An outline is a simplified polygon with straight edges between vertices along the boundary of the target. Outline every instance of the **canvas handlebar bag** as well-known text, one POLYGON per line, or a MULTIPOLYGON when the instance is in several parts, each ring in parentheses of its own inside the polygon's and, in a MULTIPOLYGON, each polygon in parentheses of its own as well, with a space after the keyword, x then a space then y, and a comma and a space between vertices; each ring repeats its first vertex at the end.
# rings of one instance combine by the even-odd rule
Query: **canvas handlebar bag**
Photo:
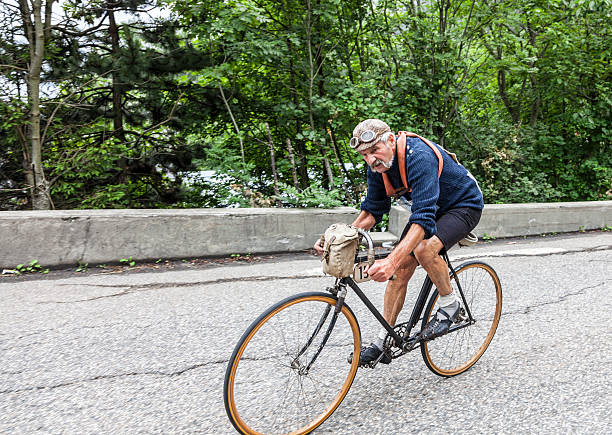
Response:
POLYGON ((324 250, 322 258, 322 264, 323 272, 329 275, 339 278, 347 277, 352 274, 355 258, 355 254, 358 248, 359 242, 359 232, 353 227, 343 223, 337 223, 331 225, 325 232, 321 239, 321 244, 324 250))

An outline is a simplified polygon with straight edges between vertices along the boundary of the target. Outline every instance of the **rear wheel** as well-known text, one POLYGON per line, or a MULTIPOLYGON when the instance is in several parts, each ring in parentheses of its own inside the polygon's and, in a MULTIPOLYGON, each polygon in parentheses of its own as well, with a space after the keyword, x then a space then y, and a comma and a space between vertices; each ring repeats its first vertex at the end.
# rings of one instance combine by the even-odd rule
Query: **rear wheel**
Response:
MULTIPOLYGON (((445 377, 450 377, 463 373, 476 363, 486 350, 492 340, 500 320, 502 304, 502 291, 500 281, 496 273, 491 266, 481 262, 470 262, 462 265, 457 269, 456 273, 474 322, 471 326, 466 312, 464 320, 452 326, 448 334, 427 342, 421 342, 421 352, 425 363, 430 370, 436 374, 445 377)), ((436 313, 438 308, 438 292, 436 291, 431 297, 426 309, 422 324, 423 328, 436 313)), ((456 295, 461 298, 455 278, 451 275, 451 284, 456 295)))
POLYGON ((310 433, 331 415, 348 393, 358 368, 358 358, 348 364, 347 357, 351 352, 358 355, 361 344, 359 327, 355 316, 347 305, 343 305, 326 342, 321 350, 320 345, 325 336, 332 321, 337 300, 331 295, 324 293, 305 293, 290 297, 269 308, 248 328, 238 343, 228 365, 224 388, 224 399, 227 415, 236 429, 243 434, 257 434, 310 433))

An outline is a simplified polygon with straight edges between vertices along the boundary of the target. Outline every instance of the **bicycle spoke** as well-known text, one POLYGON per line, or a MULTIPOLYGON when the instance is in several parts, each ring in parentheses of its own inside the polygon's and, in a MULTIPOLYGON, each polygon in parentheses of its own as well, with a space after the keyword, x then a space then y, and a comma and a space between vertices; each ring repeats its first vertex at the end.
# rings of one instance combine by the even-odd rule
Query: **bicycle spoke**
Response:
POLYGON ((322 403, 324 403, 325 402, 322 395, 321 396, 321 392, 317 385, 317 383, 311 378, 307 376, 307 378, 313 385, 314 389, 316 393, 319 398, 319 402, 322 403))
MULTIPOLYGON (((287 382, 289 384, 289 388, 287 388, 287 384, 285 386, 285 393, 283 397, 282 404, 281 402, 280 406, 276 408, 281 410, 285 408, 285 404, 295 380, 296 379, 291 377, 287 379, 287 382)), ((281 415, 279 412, 275 412, 277 413, 274 413, 275 417, 272 426, 275 427, 278 416, 281 415)))
MULTIPOLYGON (((359 333, 356 321, 351 324, 343 308, 327 342, 312 365, 307 369, 329 327, 331 314, 322 320, 325 307, 331 305, 331 296, 315 296, 309 297, 295 297, 300 303, 290 302, 267 317, 262 316, 263 321, 255 333, 251 334, 239 361, 232 384, 234 388, 231 408, 249 428, 246 432, 283 433, 297 431, 320 424, 344 397, 357 369, 356 363, 350 366, 346 362, 347 353, 357 351, 355 338, 359 333)), ((234 414, 228 413, 232 422, 234 414)))
MULTIPOLYGON (((494 333, 499 317, 497 312, 498 298, 498 285, 488 268, 479 264, 475 264, 461 267, 456 271, 457 278, 452 281, 454 291, 458 289, 458 279, 471 315, 476 322, 471 325, 466 325, 422 345, 422 352, 428 366, 436 373, 448 376, 460 373, 468 368, 482 355, 494 333)), ((435 304, 426 314, 429 318, 434 315, 439 305, 435 304)))

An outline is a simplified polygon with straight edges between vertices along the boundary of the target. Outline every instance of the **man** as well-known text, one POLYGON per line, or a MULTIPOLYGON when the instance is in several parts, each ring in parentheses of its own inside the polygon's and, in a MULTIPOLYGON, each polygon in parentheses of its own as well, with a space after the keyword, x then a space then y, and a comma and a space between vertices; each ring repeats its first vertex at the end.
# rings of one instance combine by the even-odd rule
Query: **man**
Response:
MULTIPOLYGON (((400 241, 389 256, 374 263, 367 271, 374 281, 387 281, 395 274, 396 278, 388 283, 385 291, 383 317, 393 327, 405 301, 408 282, 419 264, 425 269, 439 292, 439 310, 423 331, 424 339, 429 340, 445 334, 456 320, 461 310, 461 302, 452 289, 446 264, 439 254, 442 249, 449 249, 468 234, 478 224, 484 204, 482 194, 474 177, 447 151, 421 137, 406 137, 405 133, 394 135, 387 124, 377 119, 368 119, 355 126, 350 146, 361 155, 369 166, 367 175, 368 191, 365 199, 361 205, 361 212, 351 225, 366 230, 371 229, 390 209, 392 196, 402 196, 412 203, 410 220, 400 237, 400 241), (403 160, 397 157, 404 150, 406 155, 403 160), (405 172, 399 166, 405 164, 405 172)), ((381 356, 387 331, 383 328, 370 346, 361 351, 360 364, 369 363, 381 356)), ((318 240, 313 247, 321 255, 322 248, 318 240)), ((380 362, 387 364, 392 360, 384 354, 380 362)))

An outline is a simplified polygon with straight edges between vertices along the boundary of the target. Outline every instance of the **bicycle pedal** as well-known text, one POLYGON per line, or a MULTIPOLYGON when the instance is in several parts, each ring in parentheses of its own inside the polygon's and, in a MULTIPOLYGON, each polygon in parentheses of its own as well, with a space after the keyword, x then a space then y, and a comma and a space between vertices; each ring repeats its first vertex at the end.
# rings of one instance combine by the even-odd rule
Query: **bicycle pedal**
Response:
POLYGON ((364 363, 360 363, 359 366, 361 368, 371 368, 371 369, 375 368, 376 364, 375 360, 370 362, 364 363))
MULTIPOLYGON (((373 369, 377 365, 377 361, 370 361, 372 362, 363 363, 359 363, 359 367, 362 368, 369 368, 373 369)), ((352 356, 351 358, 350 356, 351 360, 350 362, 352 363, 352 356)))
POLYGON ((456 320, 455 320, 454 324, 459 324, 466 320, 466 312, 464 308, 461 308, 456 320))

